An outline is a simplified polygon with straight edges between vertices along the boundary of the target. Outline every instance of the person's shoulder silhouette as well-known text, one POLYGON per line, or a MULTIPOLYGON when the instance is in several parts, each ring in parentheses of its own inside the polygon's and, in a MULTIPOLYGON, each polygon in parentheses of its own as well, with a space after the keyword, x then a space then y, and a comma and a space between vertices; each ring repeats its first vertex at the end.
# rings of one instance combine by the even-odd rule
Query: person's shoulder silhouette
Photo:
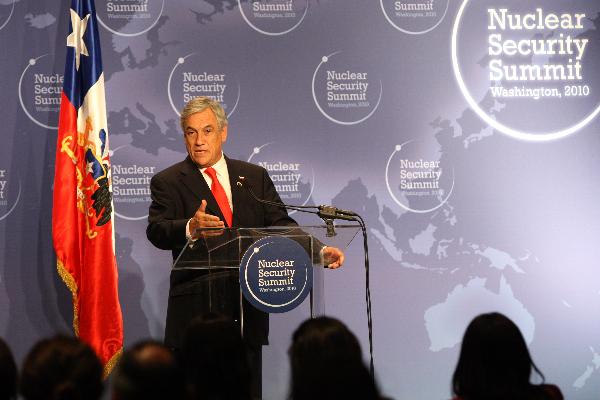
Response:
POLYGON ((18 373, 16 364, 12 353, 8 345, 4 340, 0 339, 0 400, 6 400, 15 399, 17 394, 17 383, 18 373))

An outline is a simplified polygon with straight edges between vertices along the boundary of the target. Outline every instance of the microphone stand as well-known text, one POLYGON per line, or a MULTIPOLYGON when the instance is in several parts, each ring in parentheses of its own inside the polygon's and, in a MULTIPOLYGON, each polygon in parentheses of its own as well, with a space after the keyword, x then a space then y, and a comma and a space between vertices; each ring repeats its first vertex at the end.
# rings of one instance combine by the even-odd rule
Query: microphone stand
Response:
POLYGON ((332 237, 337 236, 333 222, 336 219, 358 222, 354 215, 347 215, 344 213, 351 214, 349 213, 355 214, 355 213, 343 210, 338 209, 335 207, 322 205, 318 207, 318 211, 317 215, 325 222, 327 230, 326 237, 332 237))

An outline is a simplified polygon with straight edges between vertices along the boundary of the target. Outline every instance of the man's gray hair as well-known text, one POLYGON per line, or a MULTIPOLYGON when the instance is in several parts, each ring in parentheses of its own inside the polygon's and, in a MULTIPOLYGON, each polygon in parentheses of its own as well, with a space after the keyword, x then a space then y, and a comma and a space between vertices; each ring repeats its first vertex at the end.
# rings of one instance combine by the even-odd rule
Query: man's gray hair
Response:
POLYGON ((212 110, 216 117, 218 130, 221 131, 228 123, 226 114, 223 108, 219 102, 208 97, 202 96, 198 96, 187 102, 181 113, 180 119, 181 129, 185 132, 186 123, 188 118, 192 115, 203 111, 209 108, 212 110))

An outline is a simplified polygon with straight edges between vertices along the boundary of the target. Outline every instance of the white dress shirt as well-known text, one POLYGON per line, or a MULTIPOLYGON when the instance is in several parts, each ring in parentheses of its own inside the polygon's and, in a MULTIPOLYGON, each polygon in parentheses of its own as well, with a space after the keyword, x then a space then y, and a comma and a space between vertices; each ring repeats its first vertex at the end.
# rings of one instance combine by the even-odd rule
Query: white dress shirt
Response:
MULTIPOLYGON (((225 192, 232 212, 233 212, 232 196, 230 183, 227 165, 223 153, 220 159, 212 167, 216 172, 218 180, 225 192)), ((211 188, 212 183, 212 179, 210 177, 205 171, 208 168, 201 168, 200 170, 203 176, 206 181, 209 188, 211 188)))
MULTIPOLYGON (((218 179, 225 192, 231 209, 233 214, 233 209, 231 187, 229 179, 229 175, 227 165, 223 154, 222 152, 220 160, 211 167, 215 170, 218 179)), ((209 188, 210 189, 212 185, 212 179, 205 171, 208 167, 206 168, 199 168, 199 169, 209 188)), ((186 237, 189 241, 191 238, 191 234, 189 226, 191 219, 186 223, 186 237)))

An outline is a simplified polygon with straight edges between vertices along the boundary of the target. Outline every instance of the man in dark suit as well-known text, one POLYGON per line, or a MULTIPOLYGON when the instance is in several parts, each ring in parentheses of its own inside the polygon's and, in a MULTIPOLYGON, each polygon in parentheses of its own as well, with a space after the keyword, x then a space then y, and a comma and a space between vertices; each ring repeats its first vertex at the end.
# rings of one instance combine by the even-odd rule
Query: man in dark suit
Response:
MULTIPOLYGON (((258 198, 274 202, 282 202, 265 168, 245 162, 228 158, 222 153, 222 146, 227 140, 227 121, 225 112, 219 103, 205 97, 197 97, 186 104, 181 114, 181 123, 188 155, 186 159, 156 174, 150 182, 152 201, 149 211, 147 237, 158 248, 172 250, 174 259, 198 228, 293 226, 297 225, 284 208, 262 204, 253 199, 247 190, 236 184, 241 176, 258 198)), ((185 329, 193 317, 215 309, 206 305, 206 271, 181 271, 173 270, 170 279, 170 288, 165 335, 165 343, 175 349, 179 348, 185 329)), ((244 301, 244 339, 252 346, 266 344, 268 332, 268 317, 244 301)), ((220 287, 222 299, 231 299, 218 305, 216 311, 235 319, 239 319, 239 285, 230 273, 224 272, 224 281, 228 282, 220 287)), ((338 248, 324 247, 321 254, 329 268, 338 268, 343 264, 344 255, 338 248)))

